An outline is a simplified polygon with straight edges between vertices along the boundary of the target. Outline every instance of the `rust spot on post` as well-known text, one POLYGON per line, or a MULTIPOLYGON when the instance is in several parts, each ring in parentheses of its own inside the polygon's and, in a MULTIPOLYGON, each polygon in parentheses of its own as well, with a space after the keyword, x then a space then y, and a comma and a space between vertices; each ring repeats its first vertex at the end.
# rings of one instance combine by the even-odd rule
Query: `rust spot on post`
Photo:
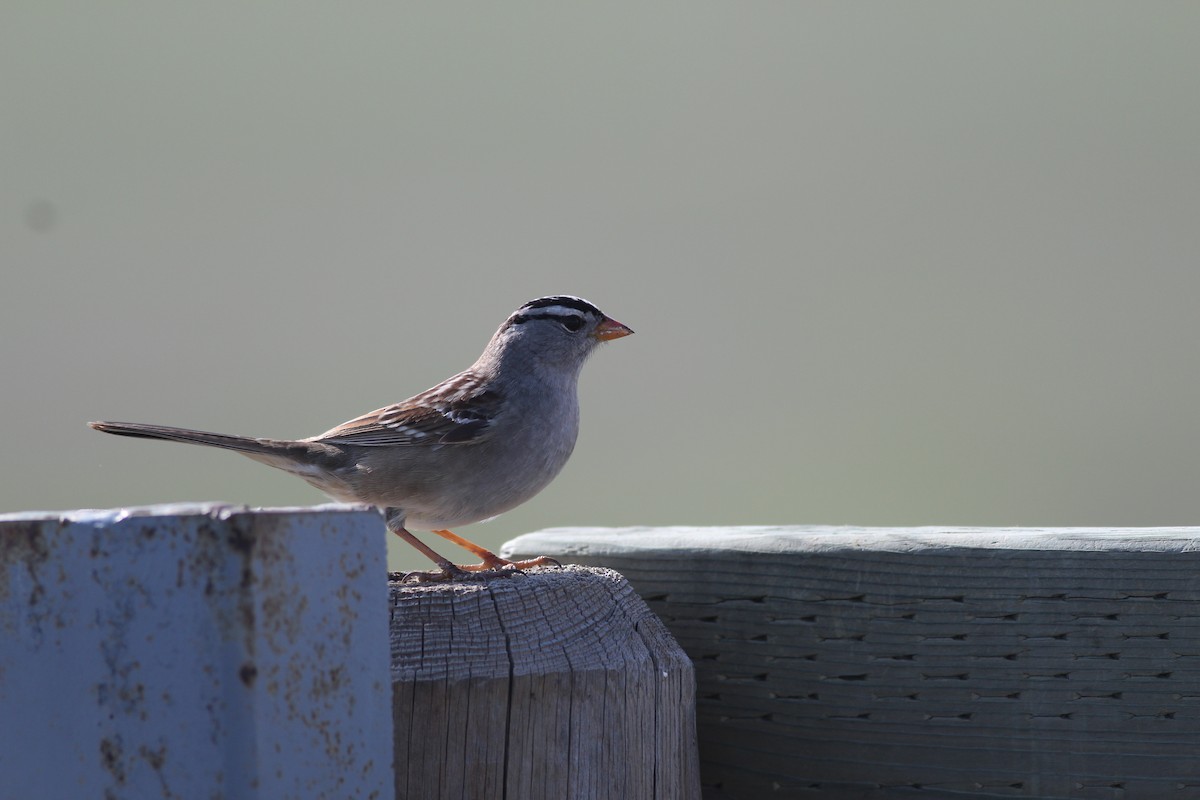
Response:
POLYGON ((252 688, 258 673, 258 669, 253 663, 247 662, 239 669, 239 677, 243 684, 248 688, 252 688))

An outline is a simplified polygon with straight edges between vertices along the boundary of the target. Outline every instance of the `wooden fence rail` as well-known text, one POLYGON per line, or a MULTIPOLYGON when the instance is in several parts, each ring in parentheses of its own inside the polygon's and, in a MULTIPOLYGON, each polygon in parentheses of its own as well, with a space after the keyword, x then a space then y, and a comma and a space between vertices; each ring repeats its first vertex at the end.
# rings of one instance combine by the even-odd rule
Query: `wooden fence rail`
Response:
POLYGON ((1200 529, 885 529, 798 527, 794 528, 562 529, 521 536, 502 549, 510 557, 537 554, 620 570, 668 626, 696 664, 700 758, 705 798, 1131 798, 1200 798, 1200 529))

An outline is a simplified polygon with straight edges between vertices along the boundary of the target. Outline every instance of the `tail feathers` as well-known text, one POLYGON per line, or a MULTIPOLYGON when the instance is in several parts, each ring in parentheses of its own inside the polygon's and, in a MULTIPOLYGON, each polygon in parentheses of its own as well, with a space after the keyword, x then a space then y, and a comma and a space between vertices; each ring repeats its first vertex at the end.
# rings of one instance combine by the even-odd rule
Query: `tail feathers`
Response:
POLYGON ((273 440, 268 440, 214 433, 174 427, 137 423, 96 421, 88 423, 89 427, 99 431, 116 435, 189 443, 216 447, 233 450, 253 455, 278 454, 291 443, 273 440))

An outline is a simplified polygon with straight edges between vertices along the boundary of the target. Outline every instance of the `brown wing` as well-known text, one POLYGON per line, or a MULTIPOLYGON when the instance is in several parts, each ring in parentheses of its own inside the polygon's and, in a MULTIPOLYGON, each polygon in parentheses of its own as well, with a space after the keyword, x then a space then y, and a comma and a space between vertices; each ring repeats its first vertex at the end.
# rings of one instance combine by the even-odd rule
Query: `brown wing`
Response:
POLYGON ((366 446, 423 446, 476 443, 483 440, 502 405, 500 392, 487 386, 481 377, 465 371, 420 394, 399 403, 379 409, 342 424, 309 441, 366 446))

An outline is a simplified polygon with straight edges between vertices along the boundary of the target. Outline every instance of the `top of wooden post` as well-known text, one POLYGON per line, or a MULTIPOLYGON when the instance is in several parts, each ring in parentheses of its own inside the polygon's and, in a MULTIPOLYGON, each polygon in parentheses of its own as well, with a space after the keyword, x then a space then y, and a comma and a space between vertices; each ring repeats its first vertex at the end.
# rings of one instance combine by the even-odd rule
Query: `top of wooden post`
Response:
POLYGON ((690 664, 671 636, 621 575, 609 569, 570 566, 538 568, 506 578, 426 584, 390 583, 392 681, 471 679, 554 672, 575 672, 590 669, 621 669, 633 662, 653 661, 664 673, 690 664))

